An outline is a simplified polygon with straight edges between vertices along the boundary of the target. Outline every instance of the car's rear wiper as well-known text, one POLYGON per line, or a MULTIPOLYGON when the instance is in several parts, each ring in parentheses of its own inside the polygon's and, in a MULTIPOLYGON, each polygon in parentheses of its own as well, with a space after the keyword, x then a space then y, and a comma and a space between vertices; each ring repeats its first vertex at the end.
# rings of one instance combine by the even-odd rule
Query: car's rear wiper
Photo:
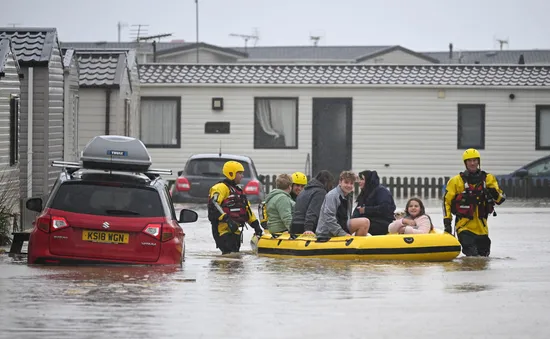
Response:
POLYGON ((109 209, 104 211, 108 214, 127 215, 140 215, 140 213, 133 211, 129 210, 113 209, 109 209))

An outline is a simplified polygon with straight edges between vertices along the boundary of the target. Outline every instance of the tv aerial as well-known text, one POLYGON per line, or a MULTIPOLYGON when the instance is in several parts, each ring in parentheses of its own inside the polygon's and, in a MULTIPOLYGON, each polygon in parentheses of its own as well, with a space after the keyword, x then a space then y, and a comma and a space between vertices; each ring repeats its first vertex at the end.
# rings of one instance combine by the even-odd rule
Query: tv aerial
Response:
POLYGON ((249 40, 253 40, 254 42, 254 46, 256 46, 257 41, 259 38, 260 37, 256 34, 252 35, 240 34, 232 33, 228 35, 232 37, 238 37, 243 39, 244 40, 244 44, 245 52, 247 51, 248 43, 249 40))

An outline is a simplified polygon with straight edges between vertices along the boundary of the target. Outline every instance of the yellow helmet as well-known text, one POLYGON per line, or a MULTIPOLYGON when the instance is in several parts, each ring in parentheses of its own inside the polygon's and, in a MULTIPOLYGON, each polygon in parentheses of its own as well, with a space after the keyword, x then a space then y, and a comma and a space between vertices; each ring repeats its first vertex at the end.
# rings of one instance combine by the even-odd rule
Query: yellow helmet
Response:
POLYGON ((477 158, 481 160, 480 154, 476 149, 472 148, 471 148, 464 151, 463 156, 463 162, 464 162, 469 159, 473 159, 477 158))
POLYGON ((292 182, 293 184, 302 185, 306 185, 307 183, 307 176, 301 172, 296 172, 292 174, 292 182))
POLYGON ((227 161, 224 165, 222 170, 224 175, 230 180, 234 180, 236 177, 237 172, 244 172, 244 168, 242 164, 236 161, 227 161))

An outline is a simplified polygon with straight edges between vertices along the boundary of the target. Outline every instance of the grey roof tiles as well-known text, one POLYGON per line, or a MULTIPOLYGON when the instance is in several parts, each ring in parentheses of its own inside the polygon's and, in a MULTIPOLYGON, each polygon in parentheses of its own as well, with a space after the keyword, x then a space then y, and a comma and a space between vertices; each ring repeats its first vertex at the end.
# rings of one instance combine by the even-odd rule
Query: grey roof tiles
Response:
POLYGON ((55 44, 57 44, 57 32, 55 28, 0 28, 0 38, 10 38, 12 42, 18 61, 21 65, 26 64, 47 64, 50 60, 55 44))
MULTIPOLYGON (((271 61, 280 61, 284 62, 292 60, 301 61, 313 60, 330 62, 336 61, 353 63, 368 56, 374 55, 378 52, 398 47, 394 45, 384 45, 380 46, 265 46, 247 47, 246 52, 249 56, 243 60, 258 61, 262 60, 271 61)), ((463 51, 455 50, 450 59, 448 50, 429 52, 416 52, 428 58, 432 58, 443 64, 473 64, 477 62, 481 64, 518 64, 520 55, 524 54, 525 64, 550 64, 550 50, 534 50, 498 50, 476 51, 463 51)), ((61 44, 65 47, 80 48, 134 48, 140 53, 153 53, 152 42, 67 42, 61 44)), ((195 42, 157 42, 157 51, 161 51, 185 46, 185 49, 194 48, 195 42)), ((245 52, 244 47, 228 47, 218 46, 228 50, 232 49, 241 53, 245 52)))
POLYGON ((202 64, 198 65, 186 64, 145 64, 139 66, 140 82, 145 84, 218 84, 277 85, 412 85, 439 86, 510 86, 531 87, 550 86, 550 66, 529 66, 513 65, 503 66, 471 65, 420 65, 416 66, 376 65, 278 65, 202 64))
POLYGON ((124 72, 126 68, 126 52, 122 51, 96 51, 92 52, 86 51, 80 51, 76 50, 76 55, 80 72, 79 81, 79 85, 82 87, 118 87, 123 79, 124 72))

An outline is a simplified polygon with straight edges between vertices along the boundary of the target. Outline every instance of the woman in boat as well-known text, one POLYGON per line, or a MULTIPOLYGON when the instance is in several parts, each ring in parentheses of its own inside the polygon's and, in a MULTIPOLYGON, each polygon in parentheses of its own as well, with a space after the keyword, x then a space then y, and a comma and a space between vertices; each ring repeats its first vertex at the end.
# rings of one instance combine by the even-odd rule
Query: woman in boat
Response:
POLYGON ((412 198, 408 200, 405 211, 405 216, 393 222, 389 225, 389 233, 396 234, 394 233, 403 234, 428 234, 433 228, 433 226, 430 217, 425 212, 425 208, 423 202, 418 198, 412 198))
POLYGON ((313 235, 316 229, 320 211, 323 202, 326 194, 334 187, 334 177, 331 172, 322 169, 316 176, 316 177, 309 181, 302 192, 297 196, 293 214, 290 233, 295 234, 309 234, 313 235))
POLYGON ((388 189, 380 184, 379 176, 376 171, 371 171, 367 170, 359 173, 359 185, 361 191, 356 200, 357 206, 352 214, 352 218, 359 218, 361 217, 368 218, 370 222, 369 233, 372 235, 384 235, 388 233, 388 225, 395 220, 394 215, 396 207, 392 194, 388 189))

